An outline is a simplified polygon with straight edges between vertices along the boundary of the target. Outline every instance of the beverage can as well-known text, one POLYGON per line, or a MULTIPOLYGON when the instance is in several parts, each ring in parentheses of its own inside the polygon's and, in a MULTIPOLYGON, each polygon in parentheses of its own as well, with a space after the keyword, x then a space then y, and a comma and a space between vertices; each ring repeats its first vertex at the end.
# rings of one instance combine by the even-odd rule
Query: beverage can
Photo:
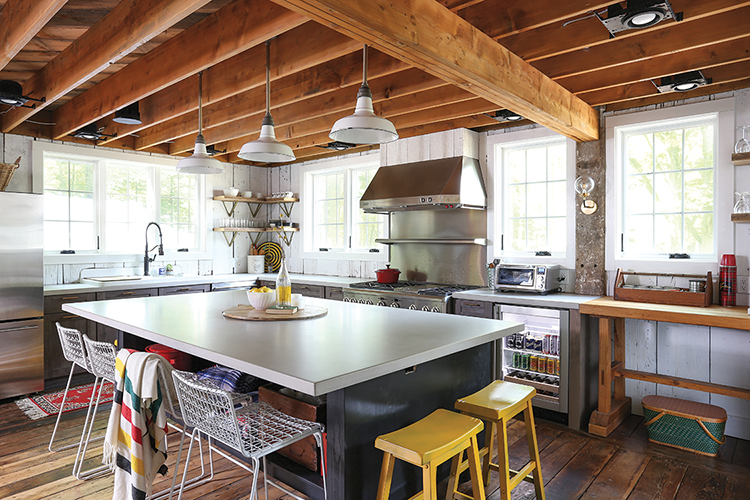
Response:
POLYGON ((547 374, 554 375, 556 370, 555 366, 557 361, 553 358, 547 358, 546 371, 547 374))
POLYGON ((527 370, 529 370, 530 360, 530 355, 528 354, 523 354, 522 357, 522 369, 527 370))
POLYGON ((525 338, 525 349, 528 350, 534 350, 534 337, 532 333, 528 332, 527 331, 525 338))
POLYGON ((554 356, 559 356, 559 337, 555 335, 552 335, 550 341, 550 354, 554 356))
POLYGON ((557 359, 555 361, 555 374, 558 376, 560 376, 560 361, 561 360, 557 359))
POLYGON ((529 366, 529 370, 532 371, 538 371, 539 358, 535 355, 531 355, 530 357, 529 366))
POLYGON ((515 348, 518 349, 523 349, 524 347, 525 337, 525 333, 524 332, 520 332, 515 335, 515 348))
POLYGON ((515 345, 516 339, 515 341, 516 334, 511 334, 506 337, 506 346, 511 349, 515 348, 516 343, 515 345))
POLYGON ((542 353, 542 345, 543 343, 542 336, 535 336, 534 339, 534 351, 539 352, 537 353, 542 353))
POLYGON ((515 368, 521 368, 521 355, 518 351, 513 353, 513 357, 512 366, 515 368))
POLYGON ((551 335, 547 334, 543 336, 542 343, 542 353, 546 355, 550 353, 550 349, 551 335))

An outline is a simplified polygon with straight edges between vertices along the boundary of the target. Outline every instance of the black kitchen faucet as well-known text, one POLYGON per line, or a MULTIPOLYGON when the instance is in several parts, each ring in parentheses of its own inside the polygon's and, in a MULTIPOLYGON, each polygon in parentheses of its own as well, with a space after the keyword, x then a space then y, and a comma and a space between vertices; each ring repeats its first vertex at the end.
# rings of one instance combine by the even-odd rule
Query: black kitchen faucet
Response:
POLYGON ((144 276, 149 276, 149 263, 154 261, 156 258, 156 253, 153 258, 149 258, 148 253, 152 251, 158 247, 158 255, 164 255, 163 244, 162 232, 160 227, 158 223, 154 222, 150 222, 147 226, 145 236, 146 241, 145 245, 144 264, 144 276), (151 225, 155 225, 158 230, 160 243, 149 250, 148 243, 148 230, 151 225))

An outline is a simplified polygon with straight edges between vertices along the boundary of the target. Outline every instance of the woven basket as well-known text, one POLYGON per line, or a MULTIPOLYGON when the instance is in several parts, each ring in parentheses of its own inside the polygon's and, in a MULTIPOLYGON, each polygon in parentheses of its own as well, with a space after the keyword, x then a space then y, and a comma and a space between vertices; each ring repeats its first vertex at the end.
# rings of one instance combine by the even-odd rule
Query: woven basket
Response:
POLYGON ((718 406, 666 397, 649 395, 642 399, 645 421, 650 441, 710 456, 717 456, 720 445, 726 442, 724 431, 727 418, 726 411, 718 406))
POLYGON ((19 167, 21 157, 19 157, 15 163, 0 163, 0 191, 5 191, 15 170, 19 167))

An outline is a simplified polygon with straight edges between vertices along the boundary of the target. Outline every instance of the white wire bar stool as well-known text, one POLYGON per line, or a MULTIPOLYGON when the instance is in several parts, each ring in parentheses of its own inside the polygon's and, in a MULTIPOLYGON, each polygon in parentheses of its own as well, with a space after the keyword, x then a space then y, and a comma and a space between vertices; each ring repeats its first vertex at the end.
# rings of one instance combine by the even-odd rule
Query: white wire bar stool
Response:
MULTIPOLYGON (((187 425, 193 427, 193 434, 202 433, 208 437, 209 443, 214 439, 236 450, 251 460, 252 469, 228 455, 221 454, 252 474, 253 478, 250 500, 258 499, 258 476, 261 458, 263 462, 265 498, 268 500, 268 483, 272 484, 290 496, 302 500, 299 496, 269 479, 266 473, 266 456, 271 453, 309 436, 314 436, 322 458, 323 454, 322 441, 323 426, 318 423, 295 418, 278 411, 264 402, 251 403, 235 409, 236 401, 229 392, 206 384, 195 379, 192 373, 174 370, 172 374, 182 413, 187 425)), ((325 466, 321 467, 325 499, 327 496, 325 466)), ((188 449, 188 462, 192 449, 192 441, 188 449)), ((182 498, 183 486, 181 485, 178 500, 182 498)), ((186 476, 183 472, 183 483, 186 476)))
MULTIPOLYGON (((78 445, 75 443, 57 448, 53 448, 53 444, 64 408, 74 371, 77 366, 93 374, 93 372, 87 354, 82 334, 79 330, 64 327, 58 322, 56 325, 63 353, 64 358, 72 364, 60 407, 56 421, 48 447, 49 451, 54 452, 72 448, 78 445)), ((96 389, 96 383, 93 387, 90 399, 93 400, 96 389)))
POLYGON ((84 333, 83 338, 91 370, 95 377, 94 390, 99 386, 96 400, 91 399, 79 445, 73 469, 73 475, 78 479, 86 480, 102 476, 110 472, 109 467, 105 465, 97 467, 85 472, 81 470, 90 439, 105 382, 115 383, 115 377, 117 350, 112 343, 92 340, 84 333))

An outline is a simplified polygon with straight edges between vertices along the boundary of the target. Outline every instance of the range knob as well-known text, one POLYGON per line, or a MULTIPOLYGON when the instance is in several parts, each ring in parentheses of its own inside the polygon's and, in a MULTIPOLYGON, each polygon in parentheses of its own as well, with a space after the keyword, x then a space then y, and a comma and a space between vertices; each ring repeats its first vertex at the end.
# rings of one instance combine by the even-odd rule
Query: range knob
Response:
POLYGON ((408 309, 411 310, 416 310, 417 308, 418 307, 414 304, 410 304, 412 305, 409 305, 408 309))
POLYGON ((380 306, 381 306, 385 307, 386 305, 385 301, 381 300, 379 301, 378 301, 377 305, 380 306))
POLYGON ((439 312, 437 313, 441 312, 440 308, 436 306, 435 306, 433 307, 432 307, 431 311, 434 312, 439 312))
POLYGON ((428 305, 424 305, 421 309, 423 311, 428 312, 430 311, 430 307, 428 305))
POLYGON ((351 299, 348 297, 344 297, 343 300, 343 302, 351 302, 351 299))
POLYGON ((391 303, 390 307, 395 308, 399 308, 401 307, 399 303, 394 301, 395 302, 391 303))
POLYGON ((372 301, 368 299, 368 300, 362 302, 368 305, 373 305, 373 302, 372 301))

